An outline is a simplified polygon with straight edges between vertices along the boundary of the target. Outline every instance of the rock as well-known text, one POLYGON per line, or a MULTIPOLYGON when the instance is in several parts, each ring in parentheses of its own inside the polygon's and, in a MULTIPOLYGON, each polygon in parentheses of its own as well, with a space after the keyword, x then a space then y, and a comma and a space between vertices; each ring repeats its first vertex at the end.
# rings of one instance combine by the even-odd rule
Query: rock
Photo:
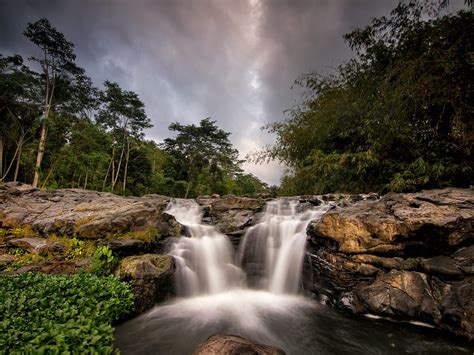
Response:
POLYGON ((421 267, 426 273, 437 274, 443 277, 459 279, 459 278, 463 278, 463 274, 457 264, 455 260, 449 257, 445 256, 437 256, 437 257, 421 260, 421 267))
POLYGON ((134 254, 138 254, 145 251, 149 248, 149 244, 142 240, 134 239, 127 239, 111 238, 98 243, 101 245, 106 245, 116 254, 122 256, 129 256, 134 254))
POLYGON ((123 197, 108 193, 75 189, 53 190, 44 191, 23 187, 26 185, 11 185, 5 184, 0 191, 0 225, 4 227, 13 228, 24 226, 29 226, 36 232, 43 235, 54 233, 61 235, 76 235, 81 238, 98 239, 111 235, 125 234, 130 232, 145 231, 150 228, 156 228, 161 237, 176 236, 181 232, 180 226, 173 217, 163 213, 170 199, 164 196, 156 195, 149 195, 142 197, 123 197))
POLYGON ((216 227, 223 233, 227 234, 236 232, 244 229, 252 224, 253 216, 258 212, 262 210, 265 204, 265 200, 261 198, 257 198, 241 197, 229 195, 230 196, 217 197, 201 196, 196 199, 197 203, 203 207, 204 213, 203 220, 206 220, 216 227))
POLYGON ((193 353, 193 355, 238 355, 242 354, 255 355, 285 355, 284 351, 278 348, 253 342, 239 336, 222 334, 216 334, 211 336, 197 347, 193 353))
POLYGON ((134 315, 139 314, 148 309, 154 306, 155 303, 162 301, 169 297, 174 291, 173 279, 174 265, 172 258, 168 256, 156 254, 143 254, 145 255, 132 256, 123 258, 116 272, 116 276, 125 281, 130 283, 135 296, 134 315))
POLYGON ((357 299, 357 306, 362 307, 363 311, 369 311, 373 313, 380 314, 396 318, 402 317, 432 322, 436 319, 441 318, 438 310, 425 274, 416 272, 393 270, 377 278, 375 282, 368 286, 356 289, 355 295, 357 299))
POLYGON ((417 268, 420 262, 416 259, 405 259, 397 257, 390 258, 388 257, 382 257, 374 255, 368 254, 359 254, 351 256, 351 260, 355 262, 371 264, 388 270, 392 269, 403 270, 413 270, 417 268))
POLYGON ((60 261, 55 261, 53 262, 48 262, 44 263, 38 271, 49 274, 73 274, 78 272, 81 268, 81 266, 74 262, 60 261))
POLYGON ((452 252, 458 248, 473 242, 474 236, 474 190, 448 189, 411 194, 388 194, 378 201, 364 201, 346 208, 338 208, 329 212, 318 221, 310 224, 309 233, 313 238, 313 242, 328 245, 329 240, 333 249, 345 253, 368 253, 375 254, 427 256, 452 252))
POLYGON ((51 242, 43 238, 30 237, 28 238, 23 238, 11 239, 7 241, 7 245, 8 245, 24 249, 33 254, 44 255, 61 253, 64 249, 64 247, 61 243, 51 242))
POLYGON ((6 254, 2 255, 0 255, 0 263, 10 263, 14 261, 15 261, 16 257, 12 255, 6 254))
POLYGON ((427 322, 439 328, 443 328, 468 337, 474 337, 472 293, 474 268, 474 190, 450 188, 403 194, 390 193, 377 200, 366 199, 346 207, 339 206, 328 212, 318 221, 311 222, 307 230, 309 241, 307 257, 304 266, 304 289, 318 299, 324 299, 343 309, 351 309, 357 313, 374 313, 382 316, 404 320, 427 322), (353 302, 348 305, 342 299, 350 300, 352 295, 353 302))

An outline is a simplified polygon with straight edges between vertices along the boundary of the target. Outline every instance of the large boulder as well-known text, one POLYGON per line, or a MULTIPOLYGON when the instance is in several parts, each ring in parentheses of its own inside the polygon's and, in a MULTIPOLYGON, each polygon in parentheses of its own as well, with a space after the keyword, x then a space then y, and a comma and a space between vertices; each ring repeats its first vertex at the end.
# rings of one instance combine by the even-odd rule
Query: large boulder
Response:
POLYGON ((397 319, 427 322, 437 327, 444 328, 473 338, 474 279, 474 190, 449 188, 441 190, 429 190, 418 193, 404 194, 390 193, 375 201, 364 201, 348 206, 335 208, 324 215, 320 220, 311 222, 308 228, 309 246, 305 266, 305 289, 316 297, 327 300, 339 307, 361 313, 372 313, 397 319))
POLYGON ((261 198, 240 197, 238 196, 229 195, 224 197, 213 196, 211 197, 207 196, 197 197, 196 202, 204 208, 204 220, 213 225, 221 232, 226 234, 239 233, 252 224, 253 218, 256 213, 262 210, 265 204, 265 200, 261 198))
POLYGON ((239 355, 243 354, 250 355, 285 355, 284 351, 278 348, 253 342, 239 336, 222 334, 216 334, 211 336, 197 347, 193 353, 193 355, 239 355))
POLYGON ((134 314, 139 314, 148 309, 152 308, 156 303, 164 300, 170 296, 174 291, 173 275, 174 269, 174 263, 170 256, 155 254, 143 254, 145 255, 131 256, 122 259, 116 271, 116 276, 125 281, 130 283, 135 296, 134 314))

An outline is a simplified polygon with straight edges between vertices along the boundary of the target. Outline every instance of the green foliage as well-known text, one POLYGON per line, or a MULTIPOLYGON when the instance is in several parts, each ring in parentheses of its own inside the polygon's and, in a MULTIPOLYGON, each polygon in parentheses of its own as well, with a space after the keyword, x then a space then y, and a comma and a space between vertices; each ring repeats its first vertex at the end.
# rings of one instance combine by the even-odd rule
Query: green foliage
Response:
POLYGON ((283 179, 280 194, 326 193, 331 192, 409 191, 450 186, 467 187, 474 182, 472 153, 474 130, 472 117, 474 113, 474 63, 472 59, 474 39, 470 30, 474 23, 474 13, 464 11, 440 17, 436 11, 438 4, 410 1, 400 3, 392 12, 390 17, 375 18, 370 25, 347 34, 345 38, 356 53, 355 58, 340 66, 334 75, 324 76, 314 73, 301 76, 296 83, 307 90, 301 105, 289 111, 288 121, 271 125, 266 128, 277 135, 277 142, 258 158, 276 158, 288 165, 288 172, 283 179))
POLYGON ((102 245, 97 247, 95 251, 93 256, 93 260, 91 266, 91 272, 98 275, 108 275, 112 273, 114 269, 118 262, 118 258, 114 256, 111 249, 107 246, 102 245))
POLYGON ((100 277, 88 274, 84 274, 56 276, 31 273, 26 273, 16 276, 8 276, 0 275, 0 315, 0 348, 2 352, 11 353, 50 353, 54 354, 65 353, 105 353, 109 354, 113 352, 113 330, 111 323, 128 313, 133 305, 133 296, 128 285, 112 277, 100 277))
POLYGON ((171 124, 170 129, 178 133, 176 138, 165 140, 163 147, 144 139, 144 129, 152 127, 151 120, 146 114, 144 104, 136 93, 122 88, 117 82, 105 80, 102 91, 94 87, 90 78, 75 63, 74 45, 46 19, 46 17, 27 25, 23 35, 39 48, 39 54, 29 59, 40 64, 33 69, 41 68, 39 73, 26 65, 20 55, 0 56, 0 141, 5 148, 0 163, 0 180, 9 181, 35 182, 39 188, 80 188, 115 192, 125 195, 161 194, 175 197, 194 196, 205 194, 255 194, 265 190, 266 186, 253 176, 243 174, 239 166, 238 152, 232 146, 228 138, 230 134, 219 128, 209 118, 201 121, 199 125, 171 124))

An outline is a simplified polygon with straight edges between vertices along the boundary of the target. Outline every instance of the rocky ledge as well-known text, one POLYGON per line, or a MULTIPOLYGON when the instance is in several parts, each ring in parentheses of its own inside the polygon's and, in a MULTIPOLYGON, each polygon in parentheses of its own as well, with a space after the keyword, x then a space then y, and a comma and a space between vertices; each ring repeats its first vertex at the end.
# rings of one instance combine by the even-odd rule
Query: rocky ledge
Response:
POLYGON ((318 221, 313 221, 308 228, 309 245, 305 267, 305 289, 318 298, 341 308, 361 314, 367 313, 399 320, 417 321, 473 338, 474 332, 474 190, 449 188, 441 190, 432 190, 409 194, 390 193, 375 201, 364 201, 345 207, 338 207, 327 213, 318 221))
MULTIPOLYGON (((72 189, 52 190, 42 191, 23 184, 15 183, 0 183, 0 273, 18 273, 32 271, 51 273, 74 273, 86 270, 93 271, 97 251, 109 252, 99 248, 105 246, 112 251, 114 257, 106 266, 116 270, 106 270, 131 283, 136 299, 134 314, 138 314, 170 296, 174 292, 173 279, 174 265, 170 257, 164 255, 173 239, 185 233, 184 227, 176 221, 174 217, 166 213, 166 209, 171 199, 165 196, 151 195, 140 197, 121 197, 111 193, 72 189)), ((265 202, 263 198, 205 196, 197 199, 198 203, 203 207, 206 222, 215 224, 223 233, 240 235, 251 222, 253 216, 264 207, 265 202)))

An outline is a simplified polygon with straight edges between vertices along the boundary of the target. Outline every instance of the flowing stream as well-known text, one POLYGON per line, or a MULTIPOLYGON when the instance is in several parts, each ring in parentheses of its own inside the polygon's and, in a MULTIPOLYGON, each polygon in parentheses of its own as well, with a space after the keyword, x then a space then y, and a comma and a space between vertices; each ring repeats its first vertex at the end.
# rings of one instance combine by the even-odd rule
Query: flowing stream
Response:
POLYGON ((329 205, 308 208, 291 199, 279 199, 268 202, 264 212, 256 224, 248 229, 236 251, 228 238, 213 227, 201 223, 202 213, 200 206, 193 200, 175 199, 166 210, 186 227, 187 235, 177 239, 170 251, 175 260, 177 268, 176 275, 177 298, 119 326, 115 331, 116 345, 123 354, 191 354, 194 348, 212 334, 221 333, 239 335, 258 342, 280 347, 288 354, 355 354, 444 353, 457 354, 471 353, 468 348, 456 344, 434 331, 429 331, 411 325, 348 318, 327 307, 299 295, 306 240, 306 228, 310 221, 321 217, 327 210, 329 205))

